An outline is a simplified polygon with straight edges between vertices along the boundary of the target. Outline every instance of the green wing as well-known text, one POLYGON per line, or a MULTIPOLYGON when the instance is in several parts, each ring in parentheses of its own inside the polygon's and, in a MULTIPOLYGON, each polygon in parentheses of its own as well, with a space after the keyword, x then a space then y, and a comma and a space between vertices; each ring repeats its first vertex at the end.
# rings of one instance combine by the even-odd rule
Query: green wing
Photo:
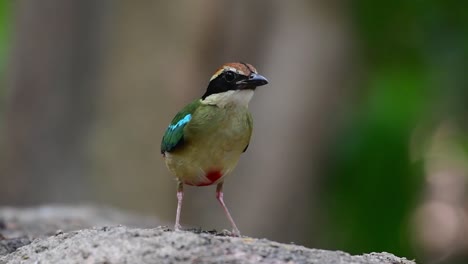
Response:
MULTIPOLYGON (((250 134, 248 143, 249 141, 250 143, 250 137, 252 133, 253 127, 253 119, 250 113, 251 112, 246 113, 248 114, 247 119, 247 124, 249 128, 250 132, 249 132, 250 134)), ((243 152, 244 153, 248 149, 249 145, 250 144, 247 144, 244 149, 243 152)))
POLYGON ((161 153, 170 152, 183 144, 184 140, 184 128, 190 121, 195 111, 200 104, 200 100, 196 100, 189 104, 182 109, 174 118, 171 123, 168 127, 162 139, 161 146, 161 153))

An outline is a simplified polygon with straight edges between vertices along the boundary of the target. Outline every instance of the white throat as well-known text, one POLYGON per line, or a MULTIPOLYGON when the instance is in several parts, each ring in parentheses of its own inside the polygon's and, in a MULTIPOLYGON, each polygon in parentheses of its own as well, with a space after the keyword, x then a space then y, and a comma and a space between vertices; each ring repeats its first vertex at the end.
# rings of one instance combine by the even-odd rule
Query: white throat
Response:
POLYGON ((204 104, 215 105, 219 107, 223 108, 228 105, 240 106, 247 107, 254 94, 254 90, 249 89, 247 90, 231 90, 224 92, 210 95, 203 100, 200 101, 204 104))

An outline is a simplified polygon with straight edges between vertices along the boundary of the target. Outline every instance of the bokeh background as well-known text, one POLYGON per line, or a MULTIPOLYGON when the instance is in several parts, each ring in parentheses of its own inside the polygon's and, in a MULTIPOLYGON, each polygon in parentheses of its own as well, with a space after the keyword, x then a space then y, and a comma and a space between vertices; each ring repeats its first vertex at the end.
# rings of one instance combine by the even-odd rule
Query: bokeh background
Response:
MULTIPOLYGON (((463 1, 382 1, 360 0, 351 1, 265 0, 252 1, 184 0, 171 1, 7 0, 0 3, 0 205, 25 206, 54 203, 79 204, 86 203, 106 205, 159 217, 164 224, 172 224, 176 207, 175 182, 166 169, 159 151, 161 136, 176 112, 193 99, 202 95, 214 70, 225 62, 242 61, 251 63, 271 81, 269 85, 258 89, 250 107, 255 121, 254 137, 238 167, 225 183, 225 199, 243 234, 313 247, 344 250, 353 253, 386 251, 427 263, 468 263, 468 27, 467 4, 463 1)), ((230 228, 214 196, 214 187, 187 188, 182 216, 184 227, 230 228)))

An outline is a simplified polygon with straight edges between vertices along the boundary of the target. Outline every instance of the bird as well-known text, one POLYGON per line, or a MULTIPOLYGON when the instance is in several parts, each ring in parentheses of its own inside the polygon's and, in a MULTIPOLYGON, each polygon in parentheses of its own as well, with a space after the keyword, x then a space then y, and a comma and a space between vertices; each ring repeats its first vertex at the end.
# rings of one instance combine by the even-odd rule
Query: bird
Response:
POLYGON ((161 152, 168 170, 175 176, 177 183, 177 209, 174 230, 181 231, 180 217, 184 193, 183 192, 184 185, 197 186, 205 186, 216 185, 216 197, 231 225, 233 236, 240 236, 240 232, 231 215, 224 201, 223 185, 225 178, 236 166, 242 153, 246 151, 250 142, 253 126, 253 118, 248 109, 249 102, 252 98, 257 87, 268 84, 268 80, 257 72, 251 64, 239 62, 225 64, 216 70, 210 79, 205 92, 200 98, 194 100, 177 113, 166 130, 161 143, 161 152))

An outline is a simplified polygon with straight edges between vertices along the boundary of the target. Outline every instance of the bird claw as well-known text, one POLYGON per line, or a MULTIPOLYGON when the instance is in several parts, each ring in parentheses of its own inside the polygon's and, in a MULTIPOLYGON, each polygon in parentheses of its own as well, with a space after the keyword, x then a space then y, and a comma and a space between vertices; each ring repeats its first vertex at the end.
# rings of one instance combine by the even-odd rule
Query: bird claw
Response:
POLYGON ((240 236, 240 231, 237 229, 232 229, 231 231, 226 229, 224 229, 219 233, 218 233, 219 235, 233 237, 240 237, 241 235, 240 236))
POLYGON ((176 224, 174 227, 174 231, 181 231, 181 227, 182 228, 180 224, 176 224))
POLYGON ((237 229, 233 229, 231 233, 232 236, 235 237, 240 237, 241 235, 239 230, 237 229))

